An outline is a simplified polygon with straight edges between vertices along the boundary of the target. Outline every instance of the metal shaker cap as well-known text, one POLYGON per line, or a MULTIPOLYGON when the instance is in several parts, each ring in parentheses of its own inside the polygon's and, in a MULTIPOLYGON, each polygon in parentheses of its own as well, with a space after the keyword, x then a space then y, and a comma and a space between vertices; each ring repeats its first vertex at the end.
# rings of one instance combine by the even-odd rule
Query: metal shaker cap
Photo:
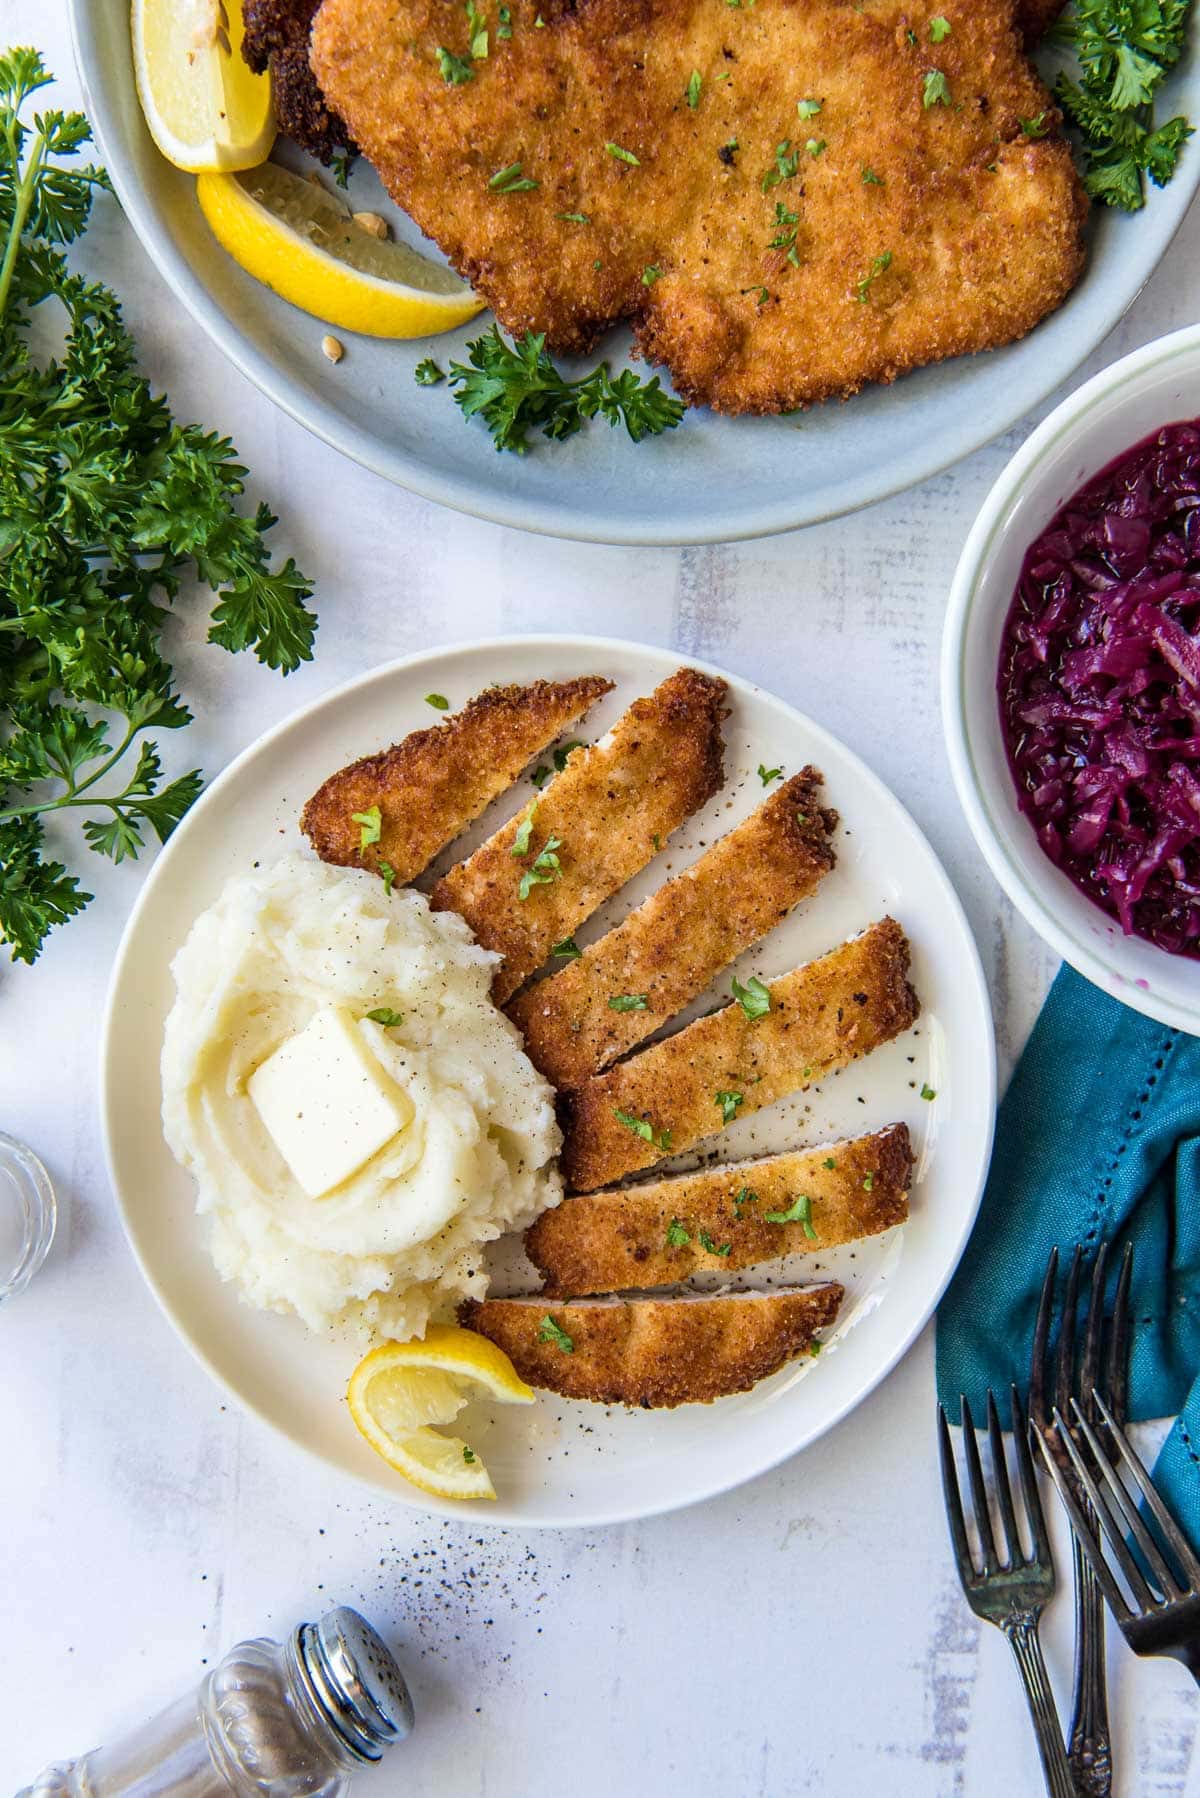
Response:
POLYGON ((357 1611, 343 1605, 327 1613, 317 1624, 302 1624, 297 1633, 297 1650, 323 1710, 348 1746, 361 1759, 378 1761, 387 1747, 406 1738, 414 1726, 414 1709, 402 1671, 383 1639, 357 1611))

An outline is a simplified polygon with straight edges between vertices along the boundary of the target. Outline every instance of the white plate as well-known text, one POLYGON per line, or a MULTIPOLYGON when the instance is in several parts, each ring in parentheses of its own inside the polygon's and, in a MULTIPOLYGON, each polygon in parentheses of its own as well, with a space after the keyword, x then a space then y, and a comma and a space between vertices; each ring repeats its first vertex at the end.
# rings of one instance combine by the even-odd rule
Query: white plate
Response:
MULTIPOLYGON (((357 1437, 342 1398, 354 1351, 310 1336, 296 1320, 253 1312, 219 1281, 206 1253, 190 1178, 173 1162, 160 1128, 159 1049, 173 990, 168 966, 197 913, 213 901, 226 880, 269 852, 299 846, 297 816, 305 799, 332 770, 431 721, 424 694, 442 691, 456 708, 489 683, 603 673, 617 688, 585 721, 588 739, 680 664, 670 651, 595 638, 531 637, 432 652, 369 673, 294 716, 253 745, 213 783, 159 856, 129 923, 115 966, 102 1047, 103 1107, 111 1176, 134 1252, 165 1312, 208 1370, 248 1409, 331 1466, 405 1505, 474 1521, 529 1526, 602 1525, 679 1507, 736 1486, 815 1440, 857 1404, 895 1364, 928 1319, 962 1251, 975 1216, 992 1138, 995 1069, 990 1012, 977 952, 957 898, 927 842, 887 788, 835 739, 771 695, 731 677, 725 789, 581 935, 618 916, 761 800, 760 761, 794 772, 810 760, 825 773, 828 802, 841 813, 837 866, 812 901, 775 930, 737 969, 773 975, 826 950, 889 911, 901 921, 914 943, 914 981, 925 1008, 915 1030, 806 1095, 736 1123, 727 1133, 726 1157, 821 1141, 904 1119, 913 1131, 918 1160, 910 1223, 902 1230, 809 1263, 805 1277, 835 1274, 849 1289, 835 1338, 818 1360, 783 1371, 748 1394, 669 1413, 631 1413, 544 1396, 529 1411, 472 1409, 463 1426, 492 1471, 500 1502, 461 1507, 429 1501, 388 1470, 357 1437), (937 1091, 932 1103, 919 1098, 924 1082, 937 1091)), ((472 832, 473 837, 526 799, 525 781, 472 832)))
MULTIPOLYGON (((1133 216, 1093 210, 1086 272, 1064 306, 1019 343, 992 353, 954 359, 796 417, 723 419, 705 410, 690 411, 678 429, 633 446, 623 432, 597 423, 559 446, 535 437, 529 455, 497 454, 482 424, 465 422, 446 387, 417 388, 414 365, 432 352, 444 366, 489 325, 488 314, 443 338, 397 343, 347 336, 347 355, 335 368, 318 352, 323 327, 244 275, 214 241, 197 207, 193 179, 165 163, 148 136, 135 91, 129 49, 129 0, 69 0, 77 60, 98 142, 126 213, 154 263, 184 305, 238 367, 288 413, 342 452, 418 494, 498 522, 569 538, 641 544, 717 542, 771 533, 826 519, 895 494, 962 460, 1041 404, 1113 328, 1164 254, 1200 182, 1200 141, 1186 145, 1176 177, 1164 189, 1148 186, 1145 210, 1133 216)), ((1200 115, 1200 69, 1190 51, 1164 84, 1157 116, 1200 115)), ((438 254, 386 198, 371 169, 358 167, 350 183, 356 205, 386 212, 402 236, 438 254)), ((630 335, 617 331, 600 348, 618 365, 625 362, 630 335)))

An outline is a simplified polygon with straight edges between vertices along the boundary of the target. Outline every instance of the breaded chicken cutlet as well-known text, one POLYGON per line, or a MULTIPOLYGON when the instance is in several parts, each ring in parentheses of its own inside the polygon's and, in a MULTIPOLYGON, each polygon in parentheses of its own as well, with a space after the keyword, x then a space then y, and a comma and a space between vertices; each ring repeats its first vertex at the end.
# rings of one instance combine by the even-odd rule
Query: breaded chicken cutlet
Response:
POLYGON ((814 891, 836 860, 828 841, 837 816, 819 805, 821 777, 811 766, 784 783, 747 818, 556 975, 527 990, 508 1008, 533 1063, 558 1088, 574 1086, 627 1052, 677 1014, 720 972, 814 891))
POLYGON ((812 1347, 818 1331, 834 1323, 845 1289, 831 1282, 822 1286, 711 1296, 692 1295, 671 1299, 587 1300, 548 1308, 546 1299, 535 1296, 468 1303, 459 1310, 460 1321, 503 1348, 524 1381, 571 1398, 651 1409, 706 1402, 748 1389, 812 1347))
POLYGON ((589 1192, 685 1151, 734 1121, 809 1085, 901 1034, 915 1022, 919 1002, 908 980, 909 944, 898 923, 888 917, 822 958, 765 983, 771 1002, 768 1012, 751 1020, 735 1000, 563 1096, 565 1138, 560 1164, 568 1190, 589 1192))
POLYGON ((321 860, 338 865, 389 869, 393 880, 402 885, 416 878, 444 847, 464 831, 520 774, 527 763, 611 689, 613 682, 601 677, 585 677, 564 682, 490 687, 441 724, 411 733, 400 743, 345 767, 326 780, 305 806, 300 825, 321 860), (362 829, 354 817, 378 806, 381 826, 377 841, 364 846, 362 829))
POLYGON ((878 1234, 906 1220, 913 1159, 908 1128, 900 1123, 858 1138, 754 1160, 728 1163, 662 1180, 569 1198, 541 1215, 525 1234, 527 1257, 544 1276, 547 1296, 586 1295, 677 1284, 699 1273, 728 1273, 799 1253, 814 1253, 878 1234))
POLYGON ((718 790, 723 779, 722 742, 726 682, 683 667, 647 697, 636 700, 599 744, 579 747, 540 795, 437 884, 430 899, 434 910, 452 909, 465 918, 480 943, 505 957, 492 985, 495 1001, 502 1004, 586 918, 651 860, 671 833, 718 790))
POLYGON ((312 22, 320 0, 245 0, 242 54, 255 73, 271 72, 272 104, 279 130, 328 166, 336 151, 356 148, 344 123, 326 104, 309 62, 309 45, 312 22))
POLYGON ((386 188, 514 333, 543 332, 552 350, 584 352, 616 321, 631 320, 640 352, 666 367, 681 398, 729 413, 786 412, 954 355, 996 347, 1023 336, 1065 299, 1083 269, 1086 199, 1051 96, 1024 55, 1011 0, 973 0, 934 45, 926 13, 898 0, 763 0, 738 8, 705 0, 513 0, 509 38, 491 29, 487 57, 472 60, 461 0, 323 0, 312 27, 311 62, 323 93, 378 170, 386 188), (443 79, 444 52, 460 61, 443 79))

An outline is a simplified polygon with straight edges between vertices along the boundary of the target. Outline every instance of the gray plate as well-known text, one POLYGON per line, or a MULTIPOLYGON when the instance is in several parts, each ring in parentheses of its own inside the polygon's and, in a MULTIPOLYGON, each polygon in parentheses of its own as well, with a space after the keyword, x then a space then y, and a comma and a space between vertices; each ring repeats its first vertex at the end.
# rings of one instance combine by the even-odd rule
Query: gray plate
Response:
MULTIPOLYGON (((722 541, 772 533, 827 519, 904 490, 975 451, 1043 401, 1112 329, 1164 254, 1200 182, 1200 142, 1186 147, 1178 176, 1133 217, 1096 212, 1088 270, 1065 306, 1019 345, 917 372, 895 384, 788 419, 721 419, 703 410, 689 412, 678 430, 634 447, 622 432, 597 423, 564 445, 537 442, 529 456, 498 455, 482 425, 465 422, 445 387, 421 390, 411 380, 414 364, 433 349, 444 364, 487 325, 487 316, 443 338, 402 343, 353 338, 344 361, 334 368, 319 353, 320 326, 244 275, 213 241, 197 207, 192 178, 173 169, 157 153, 144 126, 132 76, 127 0, 69 0, 77 60, 99 146, 126 211, 154 263, 188 309, 241 370, 288 413, 344 453, 417 494, 501 523, 569 538, 652 545, 722 541)), ((1172 75, 1159 113, 1200 115, 1200 75, 1192 55, 1172 75)), ((355 203, 387 210, 373 172, 360 166, 352 181, 355 203)), ((607 348, 612 361, 623 359, 629 337, 616 333, 607 348)), ((420 242, 407 220, 402 233, 420 242)))

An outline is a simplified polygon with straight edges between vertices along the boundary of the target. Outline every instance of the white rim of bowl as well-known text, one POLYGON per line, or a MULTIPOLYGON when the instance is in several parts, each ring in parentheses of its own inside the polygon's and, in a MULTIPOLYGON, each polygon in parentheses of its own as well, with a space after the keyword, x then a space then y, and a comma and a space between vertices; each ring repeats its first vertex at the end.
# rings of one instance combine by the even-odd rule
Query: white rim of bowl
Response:
MULTIPOLYGON (((941 691, 944 735, 955 787, 977 845, 991 871, 1011 901, 1042 938, 1086 979, 1137 1011, 1175 1029, 1195 1034, 1200 1023, 1200 1004, 1190 1009, 1167 996, 1137 985, 1067 927, 1027 884, 1022 868, 1007 847, 996 818, 985 799, 972 752, 966 714, 965 658, 967 637, 981 607, 980 574, 1008 521, 1009 511, 1032 472, 1102 404, 1141 375, 1189 351, 1200 350, 1200 325, 1191 325, 1152 341, 1094 376, 1049 415, 1010 460, 989 493, 962 550, 953 579, 944 630, 941 665, 941 691)), ((1119 445, 1105 461, 1120 453, 1119 445)), ((1108 916, 1096 907, 1097 918, 1108 916)))
MULTIPOLYGON (((924 831, 885 781, 840 738, 768 688, 697 657, 682 656, 687 664, 799 716, 818 742, 827 741, 854 764, 865 785, 888 797, 929 856, 948 905, 961 925, 968 955, 964 973, 974 986, 984 1013, 986 1066, 980 1070, 988 1097, 988 1122, 980 1156, 974 1196, 937 1287, 888 1356, 859 1380, 841 1408, 741 1475, 678 1501, 671 1499, 638 1508, 533 1518, 521 1516, 502 1502, 490 1516, 481 1507, 457 1508, 454 1501, 423 1501, 407 1492, 393 1491, 379 1479, 353 1472, 355 1483, 408 1510, 490 1528, 549 1529, 606 1527, 679 1511, 710 1500, 767 1475, 839 1426, 897 1368, 928 1324, 959 1265, 978 1217, 994 1141, 997 1099, 997 1059, 990 993, 976 939, 958 891, 924 831)), ((117 991, 155 875, 172 848, 169 840, 153 863, 129 915, 115 955, 103 1009, 99 1053, 99 1104, 106 1171, 130 1252, 159 1309, 183 1345, 239 1409, 329 1472, 329 1460, 228 1382, 191 1331, 173 1311, 137 1241, 115 1173, 113 1101, 109 1070, 117 991)), ((299 714, 309 715, 340 701, 348 693, 400 670, 415 668, 461 650, 489 651, 521 645, 560 647, 567 638, 600 653, 650 650, 673 655, 668 646, 639 644, 632 640, 587 635, 541 633, 446 644, 366 669, 282 719, 247 746, 217 774, 196 803, 196 809, 209 802, 246 760, 294 725, 299 714)))

